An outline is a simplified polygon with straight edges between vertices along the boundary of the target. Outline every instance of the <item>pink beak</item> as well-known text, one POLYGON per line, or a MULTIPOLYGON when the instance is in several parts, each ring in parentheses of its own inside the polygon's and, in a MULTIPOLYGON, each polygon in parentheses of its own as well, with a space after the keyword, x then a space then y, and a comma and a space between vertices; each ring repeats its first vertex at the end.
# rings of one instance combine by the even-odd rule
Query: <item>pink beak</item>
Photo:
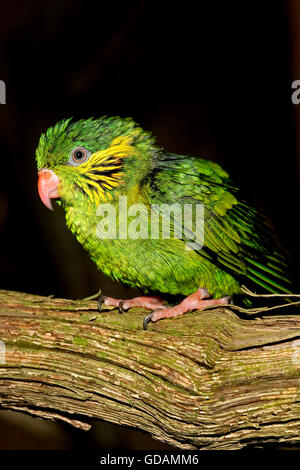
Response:
POLYGON ((47 169, 43 169, 38 172, 38 189, 39 195, 41 199, 45 206, 51 210, 53 210, 51 199, 59 197, 58 190, 58 185, 60 181, 56 174, 51 170, 47 169))

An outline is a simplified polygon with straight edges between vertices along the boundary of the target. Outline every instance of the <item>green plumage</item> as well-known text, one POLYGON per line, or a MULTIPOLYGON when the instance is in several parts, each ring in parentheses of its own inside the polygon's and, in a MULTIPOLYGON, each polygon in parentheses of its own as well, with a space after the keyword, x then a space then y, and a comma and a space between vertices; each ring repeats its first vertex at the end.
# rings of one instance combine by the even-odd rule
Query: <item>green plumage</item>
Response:
MULTIPOLYGON (((87 251, 100 270, 110 277, 123 283, 140 289, 144 292, 157 292, 174 295, 189 295, 201 287, 206 288, 212 297, 217 298, 241 293, 241 285, 245 285, 257 291, 276 293, 288 293, 291 285, 286 260, 266 219, 255 209, 243 200, 238 189, 231 181, 227 173, 218 164, 195 157, 170 154, 156 147, 152 136, 137 126, 131 119, 103 118, 75 121, 67 120, 58 123, 41 136, 37 152, 38 169, 46 168, 53 170, 60 180, 59 193, 66 212, 67 225, 87 251), (171 213, 171 239, 161 239, 161 229, 159 239, 150 239, 150 222, 147 218, 152 204, 175 204, 183 209, 186 203, 194 208, 201 203, 204 207, 204 246, 198 250, 186 248, 191 240, 187 230, 180 239, 174 238, 174 230, 180 222, 171 213), (98 239, 97 228, 100 219, 96 212, 99 203, 110 203, 116 211, 116 231, 119 227, 119 196, 126 196, 128 207, 133 204, 142 204, 149 212, 139 214, 140 220, 147 219, 147 238, 98 239), (82 165, 73 166, 70 156, 76 147, 83 147, 92 154, 82 165)), ((132 215, 128 221, 129 226, 134 219, 132 215)))

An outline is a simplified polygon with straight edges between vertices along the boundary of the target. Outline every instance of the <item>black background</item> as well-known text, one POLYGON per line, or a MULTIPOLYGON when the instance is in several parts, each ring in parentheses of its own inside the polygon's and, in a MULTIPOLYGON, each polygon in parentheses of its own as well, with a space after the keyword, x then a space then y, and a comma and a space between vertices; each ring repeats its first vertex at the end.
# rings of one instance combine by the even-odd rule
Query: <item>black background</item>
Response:
MULTIPOLYGON (((299 230, 299 159, 296 148, 295 106, 291 101, 291 82, 297 78, 292 73, 290 14, 285 1, 268 2, 250 1, 238 2, 206 1, 177 3, 168 1, 96 2, 63 0, 28 1, 0 0, 0 79, 6 82, 7 105, 0 105, 0 237, 0 287, 40 294, 77 298, 93 294, 101 287, 106 294, 130 296, 131 292, 114 284, 98 272, 86 254, 66 228, 62 211, 59 207, 52 213, 43 206, 38 197, 35 150, 41 132, 58 120, 72 116, 79 118, 106 115, 131 116, 143 127, 156 134, 158 145, 177 153, 198 155, 219 162, 257 205, 271 218, 282 243, 290 252, 297 267, 300 255, 299 230)), ((98 422, 90 433, 76 432, 67 426, 46 423, 2 412, 0 416, 0 448, 68 448, 81 447, 142 448, 162 446, 136 433, 98 422)))

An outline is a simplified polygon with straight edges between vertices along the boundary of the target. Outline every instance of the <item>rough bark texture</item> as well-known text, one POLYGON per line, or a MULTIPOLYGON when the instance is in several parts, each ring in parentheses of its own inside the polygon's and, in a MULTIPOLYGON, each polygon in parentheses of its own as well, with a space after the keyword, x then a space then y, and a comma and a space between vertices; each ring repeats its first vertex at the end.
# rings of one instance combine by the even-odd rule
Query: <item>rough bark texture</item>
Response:
POLYGON ((98 313, 95 301, 73 301, 43 297, 8 291, 0 291, 0 400, 2 408, 21 411, 45 418, 64 420, 83 429, 89 429, 89 418, 98 418, 148 431, 155 438, 180 448, 238 449, 248 444, 273 442, 300 443, 300 315, 288 315, 283 309, 279 315, 253 319, 241 318, 229 308, 209 310, 188 314, 180 318, 150 324, 147 332, 142 330, 143 311, 138 309, 121 315, 114 310, 98 313))

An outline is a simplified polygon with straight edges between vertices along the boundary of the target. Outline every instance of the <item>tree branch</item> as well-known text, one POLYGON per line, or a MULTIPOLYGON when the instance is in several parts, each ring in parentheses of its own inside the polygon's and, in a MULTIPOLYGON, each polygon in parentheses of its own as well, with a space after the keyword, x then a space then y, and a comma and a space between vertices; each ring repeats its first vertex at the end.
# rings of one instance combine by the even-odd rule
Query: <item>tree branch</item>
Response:
POLYGON ((283 314, 253 319, 242 319, 227 307, 191 313, 179 318, 150 324, 147 332, 142 330, 142 320, 145 314, 140 308, 121 315, 114 310, 98 313, 95 300, 74 301, 44 297, 9 291, 0 291, 0 400, 2 408, 21 411, 45 418, 63 420, 83 429, 89 429, 89 418, 96 418, 145 430, 157 439, 180 448, 237 449, 249 444, 274 442, 300 443, 300 316, 283 314))

